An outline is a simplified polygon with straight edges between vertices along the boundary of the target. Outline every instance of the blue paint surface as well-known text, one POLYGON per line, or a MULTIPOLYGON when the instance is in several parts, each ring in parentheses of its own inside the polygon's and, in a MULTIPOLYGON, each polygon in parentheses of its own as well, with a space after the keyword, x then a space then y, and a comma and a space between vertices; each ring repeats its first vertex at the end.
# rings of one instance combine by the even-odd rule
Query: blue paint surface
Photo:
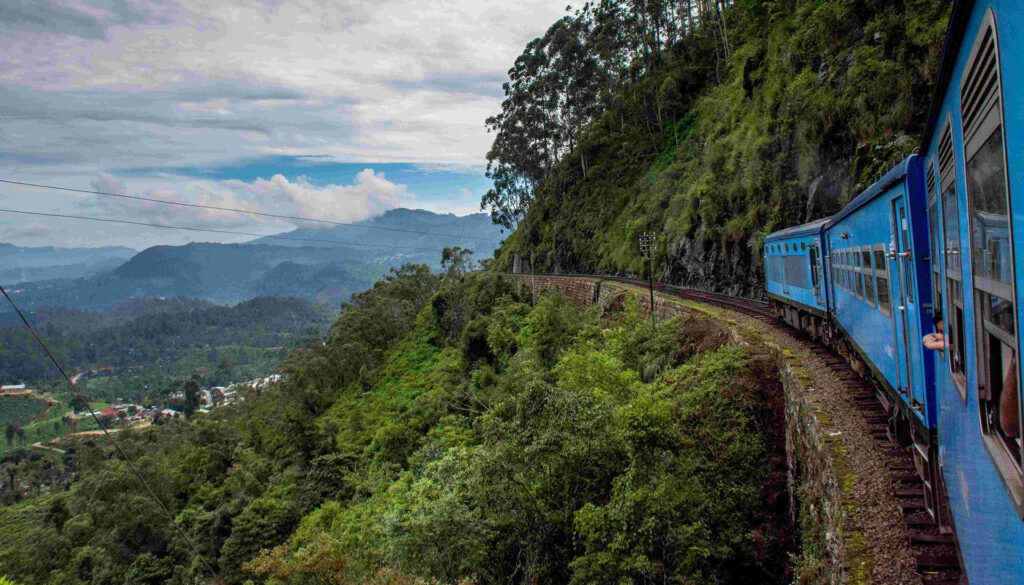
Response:
MULTIPOLYGON (((1013 323, 1020 355, 1019 327, 1024 287, 1024 240, 1014 235, 1024 234, 1024 78, 1016 72, 1024 63, 1024 3, 1011 0, 994 0, 987 2, 956 2, 937 88, 919 156, 910 156, 822 225, 829 313, 919 421, 935 431, 938 455, 967 576, 972 585, 1024 583, 1024 475, 1009 443, 984 430, 977 339, 982 328, 976 290, 985 275, 975 273, 972 256, 991 259, 980 265, 1004 274, 1014 270, 1005 289, 1014 301, 1013 323), (971 211, 967 194, 961 85, 976 40, 987 25, 988 18, 996 30, 1001 90, 999 98, 1009 203, 1008 221, 971 211), (959 246, 963 287, 964 376, 962 392, 951 371, 951 351, 923 350, 921 336, 932 331, 933 299, 942 296, 947 335, 950 321, 947 252, 959 246), (940 139, 948 120, 951 126, 953 162, 959 229, 936 233, 936 250, 931 249, 928 201, 928 169, 937 162, 940 139), (877 280, 874 305, 850 283, 850 273, 833 261, 848 249, 882 244, 892 303, 890 315, 878 309, 877 280), (972 253, 986 233, 1010 239, 1009 253, 991 249, 984 242, 972 253), (933 262, 942 289, 932 291, 933 262), (905 210, 906 232, 898 213, 901 208, 905 210)), ((772 234, 765 241, 765 259, 772 257, 774 243, 807 237, 807 225, 772 234)), ((934 220, 939 229, 945 229, 941 173, 936 173, 934 220)), ((767 291, 806 305, 802 292, 785 291, 769 278, 766 282, 767 291)), ((1024 377, 1019 358, 1014 366, 1018 381, 1024 377)), ((877 270, 874 253, 871 268, 877 270)))

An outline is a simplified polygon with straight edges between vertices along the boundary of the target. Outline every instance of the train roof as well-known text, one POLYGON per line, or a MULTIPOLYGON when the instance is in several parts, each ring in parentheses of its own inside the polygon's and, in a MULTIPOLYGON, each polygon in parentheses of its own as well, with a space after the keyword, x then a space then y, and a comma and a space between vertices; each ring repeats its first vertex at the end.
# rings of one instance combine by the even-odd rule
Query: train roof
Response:
POLYGON ((796 237, 819 234, 824 227, 828 222, 830 218, 827 217, 800 225, 791 227, 778 231, 772 233, 767 236, 764 241, 766 242, 796 237))
POLYGON ((841 210, 830 219, 830 224, 834 224, 849 215, 868 202, 892 185, 900 181, 906 176, 909 164, 917 155, 911 155, 898 164, 881 178, 856 197, 841 210))
POLYGON ((921 144, 920 152, 927 152, 936 127, 939 122, 939 118, 944 102, 943 98, 955 67, 965 32, 975 0, 955 0, 950 16, 943 47, 938 74, 934 86, 921 144))

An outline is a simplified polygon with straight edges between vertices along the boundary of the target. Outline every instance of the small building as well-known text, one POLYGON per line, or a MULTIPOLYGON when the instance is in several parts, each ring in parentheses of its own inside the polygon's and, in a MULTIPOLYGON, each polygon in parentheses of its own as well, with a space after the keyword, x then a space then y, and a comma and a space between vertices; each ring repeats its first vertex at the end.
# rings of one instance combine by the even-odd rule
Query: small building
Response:
POLYGON ((17 385, 4 385, 0 386, 0 393, 17 392, 22 392, 26 390, 26 384, 19 384, 17 385))

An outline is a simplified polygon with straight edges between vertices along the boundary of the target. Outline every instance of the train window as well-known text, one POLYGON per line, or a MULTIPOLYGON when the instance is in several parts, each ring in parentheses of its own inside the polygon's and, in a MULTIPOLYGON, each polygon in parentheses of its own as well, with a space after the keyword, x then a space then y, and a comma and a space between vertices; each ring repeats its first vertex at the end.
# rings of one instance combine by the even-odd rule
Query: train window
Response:
POLYGON ((839 256, 840 265, 843 266, 843 290, 850 292, 850 276, 847 270, 848 263, 847 265, 846 249, 840 251, 839 256))
POLYGON ((853 270, 855 282, 856 293, 857 299, 864 300, 863 274, 860 256, 856 252, 856 250, 851 250, 851 254, 853 258, 853 270))
POLYGON ((888 268, 886 262, 885 244, 875 244, 873 249, 877 298, 878 296, 878 308, 881 313, 887 316, 891 316, 892 312, 891 301, 891 296, 889 284, 888 268))
POLYGON ((801 242, 800 245, 800 251, 805 251, 806 249, 806 244, 805 242, 801 242))
POLYGON ((846 254, 845 250, 840 250, 839 253, 840 279, 840 285, 842 290, 846 291, 848 287, 847 288, 846 275, 846 254))
POLYGON ((940 229, 940 221, 939 216, 936 167, 934 159, 929 163, 926 175, 930 244, 929 260, 931 272, 931 280, 933 299, 933 307, 932 312, 933 316, 940 314, 943 306, 943 295, 941 271, 942 243, 944 239, 940 229))
MULTIPOLYGON (((1010 456, 1019 478, 1021 462, 1020 394, 1017 372, 1018 345, 1015 318, 1014 272, 1011 245, 1010 215, 1001 105, 1001 84, 994 26, 989 12, 976 40, 960 85, 961 110, 971 252, 979 403, 982 428, 989 442, 990 454, 997 460, 1010 456), (1003 449, 991 449, 992 442, 1003 449)), ((1024 494, 1018 492, 1013 496, 1019 500, 1024 494)), ((1007 472, 997 463, 1005 477, 1007 472)))
POLYGON ((852 275, 849 250, 845 249, 843 253, 844 255, 844 263, 845 281, 846 289, 849 293, 853 294, 853 279, 852 275))
POLYGON ((855 294, 855 289, 852 256, 850 249, 846 249, 845 253, 846 263, 847 287, 851 295, 855 294))
POLYGON ((959 212, 959 200, 956 188, 956 163, 953 151, 951 119, 947 119, 938 147, 938 167, 940 186, 940 194, 939 198, 942 209, 942 230, 945 236, 944 244, 946 297, 945 301, 944 326, 949 352, 949 364, 951 376, 962 400, 966 402, 966 376, 965 369, 966 357, 964 304, 961 262, 961 236, 959 212))
POLYGON ((872 266, 872 255, 870 250, 870 246, 863 246, 860 252, 863 265, 864 285, 864 296, 867 303, 870 307, 875 307, 874 273, 872 266))

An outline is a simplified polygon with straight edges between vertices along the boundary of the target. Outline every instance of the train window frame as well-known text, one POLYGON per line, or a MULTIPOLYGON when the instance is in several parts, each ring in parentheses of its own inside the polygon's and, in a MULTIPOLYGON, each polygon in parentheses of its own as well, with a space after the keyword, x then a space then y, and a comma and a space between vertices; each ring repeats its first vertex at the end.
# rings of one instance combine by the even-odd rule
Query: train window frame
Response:
POLYGON ((877 307, 878 311, 887 317, 892 317, 892 291, 889 285, 891 281, 887 264, 885 260, 886 256, 885 244, 879 243, 875 243, 872 248, 874 258, 875 272, 875 286, 878 297, 877 307), (885 292, 885 302, 883 303, 882 293, 883 289, 885 292))
POLYGON ((952 131, 952 115, 948 113, 937 147, 938 178, 939 182, 938 196, 942 211, 941 221, 944 238, 943 248, 944 258, 943 266, 945 299, 944 316, 944 333, 949 351, 947 355, 947 364, 949 373, 963 405, 967 404, 966 337, 966 311, 964 299, 963 273, 961 255, 963 248, 960 215, 961 204, 957 176, 959 166, 952 131))
MULTIPOLYGON (((929 223, 929 273, 931 277, 932 295, 932 314, 933 318, 942 311, 944 304, 944 292, 942 271, 944 254, 944 243, 945 235, 942 230, 941 213, 938 188, 938 180, 937 161, 933 155, 927 163, 926 180, 926 206, 929 223)), ((939 350, 941 358, 945 359, 945 347, 939 350)), ((940 331, 944 335, 946 331, 940 331)))
POLYGON ((845 248, 839 251, 841 279, 840 277, 840 287, 844 292, 848 292, 847 280, 846 267, 846 253, 845 248))
POLYGON ((871 252, 869 245, 862 245, 859 250, 861 256, 864 273, 864 294, 865 300, 870 307, 876 307, 875 289, 874 291, 875 279, 871 252))
POLYGON ((968 221, 966 226, 970 243, 971 295, 973 305, 977 391, 982 441, 1014 503, 1018 515, 1024 518, 1024 451, 1022 444, 1019 326, 1011 197, 1006 143, 999 44, 991 7, 982 20, 960 81, 960 106, 963 137, 961 145, 968 221), (1017 412, 1016 435, 1011 436, 1003 426, 1004 394, 1012 387, 1017 412), (1009 260, 1004 270, 1005 251, 1001 253, 999 240, 1004 241, 1009 260), (1008 237, 998 238, 1004 220, 1008 237))
POLYGON ((844 247, 843 252, 844 280, 844 288, 846 292, 852 294, 852 278, 850 272, 850 264, 849 249, 844 247))
POLYGON ((852 256, 850 248, 846 248, 845 250, 847 274, 847 281, 848 291, 851 296, 856 296, 854 278, 854 274, 852 260, 852 256))
POLYGON ((857 252, 857 248, 851 249, 853 272, 855 281, 854 285, 857 299, 864 302, 864 291, 863 274, 860 256, 857 252))

